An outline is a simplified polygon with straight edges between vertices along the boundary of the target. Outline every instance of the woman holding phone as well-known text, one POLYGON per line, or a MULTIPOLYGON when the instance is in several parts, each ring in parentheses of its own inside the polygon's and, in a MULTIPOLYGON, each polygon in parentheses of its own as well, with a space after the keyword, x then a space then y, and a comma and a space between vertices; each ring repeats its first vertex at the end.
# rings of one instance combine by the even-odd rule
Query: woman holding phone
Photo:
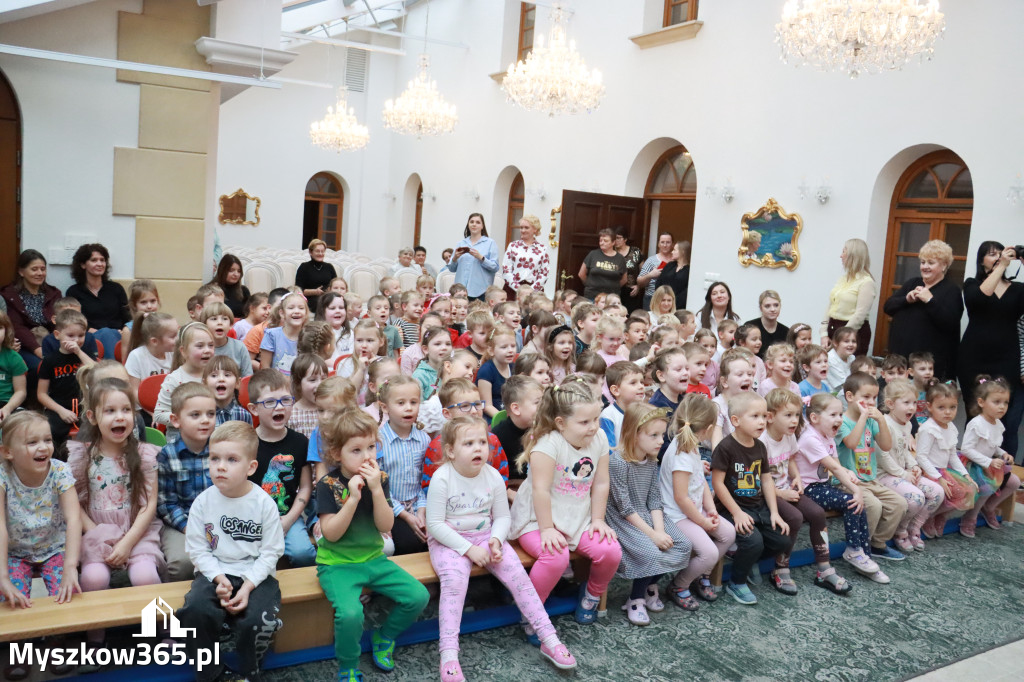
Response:
POLYGON ((487 287, 493 285, 498 268, 498 251, 495 243, 487 234, 483 216, 479 213, 471 213, 464 231, 464 239, 457 244, 448 267, 456 275, 455 282, 466 286, 469 298, 474 299, 483 299, 487 287))

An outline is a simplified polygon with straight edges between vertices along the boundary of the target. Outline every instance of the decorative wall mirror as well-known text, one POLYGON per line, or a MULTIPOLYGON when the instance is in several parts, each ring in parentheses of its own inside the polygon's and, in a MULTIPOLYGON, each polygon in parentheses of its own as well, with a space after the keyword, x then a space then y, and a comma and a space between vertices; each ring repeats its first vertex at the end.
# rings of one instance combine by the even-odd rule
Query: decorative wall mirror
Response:
POLYGON ((745 266, 753 265, 770 268, 784 267, 793 271, 799 263, 798 237, 802 228, 802 218, 797 214, 787 214, 774 198, 770 198, 765 205, 753 212, 744 214, 741 221, 742 239, 738 254, 739 262, 745 266))
POLYGON ((257 197, 248 194, 240 188, 230 195, 221 195, 219 199, 220 209, 219 222, 223 224, 235 224, 258 225, 260 221, 259 212, 261 200, 257 197))

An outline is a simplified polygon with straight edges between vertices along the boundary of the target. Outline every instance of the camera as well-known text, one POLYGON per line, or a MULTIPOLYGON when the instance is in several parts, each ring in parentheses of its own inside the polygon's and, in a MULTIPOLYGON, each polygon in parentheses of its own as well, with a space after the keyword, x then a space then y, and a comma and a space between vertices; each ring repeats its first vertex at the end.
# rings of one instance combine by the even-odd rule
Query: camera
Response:
POLYGON ((1024 259, 1024 245, 1015 245, 1013 247, 1015 254, 1015 258, 1019 260, 1024 259))

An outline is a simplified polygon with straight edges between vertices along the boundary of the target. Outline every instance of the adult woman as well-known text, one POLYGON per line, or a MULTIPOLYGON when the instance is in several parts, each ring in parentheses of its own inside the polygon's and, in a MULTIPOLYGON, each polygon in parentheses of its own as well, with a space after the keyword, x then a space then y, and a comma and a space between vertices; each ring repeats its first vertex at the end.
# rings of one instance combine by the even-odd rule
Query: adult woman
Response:
POLYGON ((16 275, 12 283, 0 290, 7 307, 7 313, 14 327, 16 337, 21 344, 20 353, 33 375, 41 360, 42 356, 41 340, 53 330, 54 303, 61 298, 60 290, 46 283, 47 271, 47 262, 43 255, 35 249, 27 249, 20 254, 17 261, 16 275))
POLYGON ((867 244, 863 239, 847 239, 840 256, 841 262, 844 268, 844 273, 837 281, 830 293, 828 309, 820 327, 821 345, 826 349, 830 347, 830 340, 834 332, 841 327, 847 326, 857 330, 857 344, 856 355, 867 355, 871 334, 871 329, 867 318, 872 308, 877 291, 875 282, 869 271, 870 262, 867 244))
POLYGON ((630 312, 641 307, 642 301, 640 294, 640 286, 637 280, 643 258, 643 254, 638 247, 628 245, 629 230, 624 226, 620 225, 615 228, 613 243, 614 250, 625 258, 627 279, 621 291, 621 298, 623 303, 630 312))
POLYGON ((508 245, 505 252, 502 267, 506 290, 509 294, 509 300, 514 300, 518 288, 523 285, 530 285, 534 290, 543 292, 549 272, 550 262, 546 247, 536 240, 542 228, 540 219, 533 215, 524 215, 519 222, 521 237, 508 245))
POLYGON ((976 276, 966 280, 963 289, 963 296, 969 320, 959 347, 957 367, 957 376, 966 404, 974 404, 969 393, 978 374, 1005 377, 1011 388, 1011 402, 1003 421, 1005 428, 1002 448, 1016 457, 1018 442, 1017 436, 1024 407, 1024 386, 1021 381, 1020 350, 1017 334, 1017 322, 1024 313, 1024 285, 1010 280, 1005 275, 1008 265, 1017 258, 1013 247, 1004 248, 1000 242, 984 241, 978 249, 976 276))
POLYGON ((309 242, 308 249, 310 260, 298 266, 295 276, 295 285, 302 289, 302 293, 307 297, 309 307, 312 312, 316 312, 320 294, 325 292, 331 280, 338 276, 333 265, 324 261, 327 246, 325 242, 319 239, 314 239, 309 242))
POLYGON ((242 284, 243 268, 240 259, 232 254, 224 254, 219 264, 215 275, 211 283, 219 286, 225 292, 225 302, 231 310, 236 320, 244 317, 243 312, 245 303, 251 295, 249 289, 242 284))
POLYGON ((89 325, 89 330, 105 348, 105 354, 112 357, 116 343, 121 340, 122 329, 131 318, 127 296, 123 286, 110 280, 109 250, 101 244, 82 244, 72 257, 71 274, 76 283, 67 288, 66 295, 79 301, 89 325))
POLYGON ((449 265, 449 270, 456 273, 455 282, 465 285, 470 299, 482 299, 488 287, 494 284, 494 276, 498 269, 498 251, 495 242, 488 237, 483 216, 479 213, 471 213, 464 231, 464 238, 457 244, 449 265))
POLYGON ((656 281, 661 271, 669 261, 674 259, 671 255, 673 247, 673 239, 671 233, 663 232, 658 235, 657 253, 649 258, 642 264, 637 280, 638 285, 644 287, 643 308, 649 310, 651 298, 657 286, 656 281))
POLYGON ((584 284, 584 297, 591 300, 601 293, 612 293, 619 294, 627 279, 625 258, 614 249, 613 242, 615 234, 611 228, 603 228, 598 233, 598 242, 599 248, 592 250, 586 257, 578 273, 580 281, 584 284))
POLYGON ((705 304, 697 313, 701 329, 705 328, 717 333, 718 324, 728 318, 739 323, 740 317, 732 311, 731 300, 731 289, 723 282, 714 282, 708 289, 705 296, 705 304))
POLYGON ((679 241, 674 244, 670 253, 671 259, 661 270, 655 282, 655 287, 670 286, 675 294, 677 309, 686 309, 690 268, 689 261, 691 246, 689 241, 679 241))
POLYGON ((910 279, 884 303, 883 311, 892 317, 889 342, 889 352, 908 356, 913 352, 931 352, 935 361, 935 377, 942 381, 951 379, 956 367, 957 348, 960 337, 960 323, 963 311, 963 301, 960 287, 944 278, 953 259, 951 246, 940 240, 931 240, 924 244, 919 253, 921 276, 910 279))

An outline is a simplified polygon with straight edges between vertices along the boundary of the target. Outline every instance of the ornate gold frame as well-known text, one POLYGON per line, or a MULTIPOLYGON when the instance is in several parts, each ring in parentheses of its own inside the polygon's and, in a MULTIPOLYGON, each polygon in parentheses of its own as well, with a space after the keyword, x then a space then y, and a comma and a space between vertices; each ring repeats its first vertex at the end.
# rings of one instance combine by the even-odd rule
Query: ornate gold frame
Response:
POLYGON ((773 268, 784 267, 793 271, 798 266, 800 258, 798 243, 798 238, 802 230, 803 224, 802 217, 797 213, 789 214, 783 209, 774 198, 770 198, 765 204, 754 212, 744 214, 741 221, 742 237, 741 245, 738 250, 738 260, 744 266, 756 265, 760 267, 773 268), (763 219, 773 214, 785 221, 792 221, 796 222, 790 242, 792 250, 792 261, 776 260, 771 253, 767 253, 758 258, 751 257, 743 244, 746 244, 751 222, 759 219, 763 219))
POLYGON ((219 198, 220 211, 218 219, 221 224, 234 224, 257 225, 260 223, 259 210, 261 203, 260 198, 249 194, 240 188, 229 195, 221 195, 219 198), (243 196, 248 200, 255 201, 255 220, 226 219, 224 211, 225 200, 229 200, 239 196, 243 196))

